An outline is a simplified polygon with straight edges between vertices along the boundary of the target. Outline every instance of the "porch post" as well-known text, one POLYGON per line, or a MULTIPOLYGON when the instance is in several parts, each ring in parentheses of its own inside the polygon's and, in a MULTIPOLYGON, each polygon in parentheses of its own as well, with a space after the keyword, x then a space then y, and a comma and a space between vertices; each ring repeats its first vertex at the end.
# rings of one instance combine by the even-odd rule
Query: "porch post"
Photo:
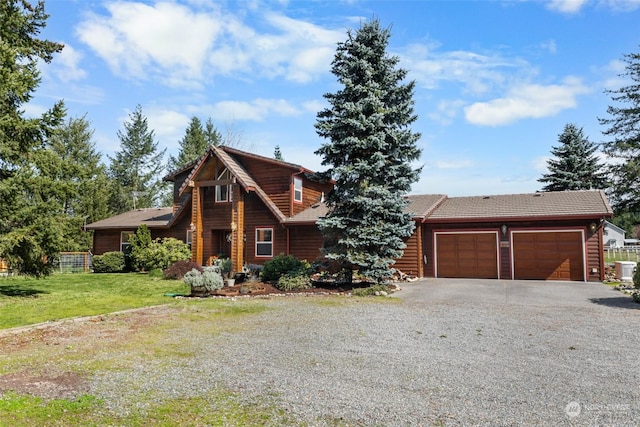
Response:
POLYGON ((232 189, 233 193, 232 216, 232 222, 231 226, 232 230, 231 254, 232 268, 233 272, 240 272, 244 264, 244 230, 245 226, 244 215, 244 193, 238 184, 233 184, 232 189))
POLYGON ((195 229, 193 233, 192 250, 192 260, 201 265, 202 265, 203 252, 202 223, 202 211, 200 190, 200 186, 194 186, 192 190, 192 224, 194 225, 195 229))

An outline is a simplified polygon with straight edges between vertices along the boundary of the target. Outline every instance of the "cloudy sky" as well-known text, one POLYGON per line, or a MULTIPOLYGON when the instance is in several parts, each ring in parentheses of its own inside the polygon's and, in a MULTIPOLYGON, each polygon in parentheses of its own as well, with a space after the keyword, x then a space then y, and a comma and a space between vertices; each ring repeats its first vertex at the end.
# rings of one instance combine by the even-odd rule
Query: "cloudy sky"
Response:
POLYGON ((316 170, 322 170, 321 159, 313 154, 322 142, 313 129, 317 112, 326 106, 323 94, 340 89, 329 69, 337 43, 346 39, 346 32, 375 17, 392 32, 388 53, 400 57, 400 64, 416 82, 415 109, 419 118, 412 128, 421 134, 422 174, 412 193, 443 193, 452 196, 534 192, 542 187, 536 180, 546 171, 546 161, 565 124, 573 123, 582 128, 591 141, 599 143, 604 139, 597 117, 604 117, 611 99, 603 90, 620 88, 625 82, 618 75, 624 71, 623 54, 640 52, 640 0, 466 1, 219 1, 205 0, 156 1, 47 0, 48 24, 42 36, 65 44, 65 48, 50 65, 42 66, 43 81, 27 112, 34 114, 51 106, 55 100, 64 99, 71 117, 86 116, 94 126, 96 147, 105 157, 119 150, 118 130, 139 103, 161 148, 175 155, 190 118, 197 115, 204 123, 209 116, 222 133, 241 141, 243 149, 271 157, 277 144, 286 160, 316 170))

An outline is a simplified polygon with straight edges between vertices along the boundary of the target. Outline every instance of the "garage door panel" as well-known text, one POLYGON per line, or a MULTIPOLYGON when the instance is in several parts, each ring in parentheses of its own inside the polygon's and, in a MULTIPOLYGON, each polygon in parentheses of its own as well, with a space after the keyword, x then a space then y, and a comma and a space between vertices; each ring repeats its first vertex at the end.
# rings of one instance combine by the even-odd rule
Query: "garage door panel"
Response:
POLYGON ((582 243, 582 232, 549 232, 527 233, 513 233, 514 279, 568 280, 584 280, 584 267, 582 243))
POLYGON ((496 233, 453 233, 451 234, 436 234, 436 241, 437 273, 438 277, 465 278, 498 278, 496 233))

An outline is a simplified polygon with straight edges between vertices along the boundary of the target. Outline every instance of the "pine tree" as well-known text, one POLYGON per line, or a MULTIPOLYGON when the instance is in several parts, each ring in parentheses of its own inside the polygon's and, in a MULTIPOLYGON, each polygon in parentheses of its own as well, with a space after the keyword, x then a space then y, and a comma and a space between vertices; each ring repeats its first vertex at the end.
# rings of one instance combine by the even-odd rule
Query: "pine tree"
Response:
POLYGON ((147 119, 142 113, 142 108, 138 105, 133 113, 129 114, 129 121, 124 122, 124 132, 118 130, 117 134, 121 142, 121 151, 115 153, 115 157, 108 156, 110 160, 109 173, 112 185, 110 196, 110 208, 115 213, 121 213, 137 208, 147 208, 153 206, 160 201, 163 184, 161 180, 161 174, 164 170, 162 160, 166 150, 158 151, 158 144, 154 139, 154 132, 148 129, 147 119))
POLYGON ((279 145, 276 145, 274 151, 274 158, 277 160, 283 161, 284 160, 280 149, 279 145))
POLYGON ((205 125, 205 138, 208 145, 207 146, 211 145, 218 146, 220 145, 222 140, 222 136, 216 128, 213 123, 211 117, 209 117, 205 125))
POLYGON ((169 157, 168 168, 169 171, 174 171, 179 169, 203 155, 209 145, 208 139, 208 135, 202 127, 200 120, 195 115, 191 120, 186 130, 185 135, 180 142, 180 149, 177 158, 172 156, 169 157))
POLYGON ((37 37, 46 25, 47 15, 44 9, 44 1, 33 5, 25 0, 3 0, 0 4, 0 256, 8 261, 11 267, 21 273, 38 276, 48 274, 60 250, 63 234, 59 219, 60 206, 58 195, 64 190, 59 183, 48 178, 48 169, 59 162, 45 144, 55 128, 63 121, 65 113, 64 104, 60 101, 39 118, 24 118, 24 106, 31 99, 40 82, 39 61, 45 64, 51 63, 54 54, 62 50, 63 45, 37 37))
POLYGON ((417 118, 413 111, 413 93, 416 82, 402 83, 408 71, 397 67, 400 58, 386 54, 390 31, 381 29, 378 20, 363 25, 355 32, 348 30, 347 41, 339 43, 331 70, 343 87, 336 93, 324 95, 332 107, 319 112, 315 126, 319 136, 329 140, 315 152, 323 158, 322 164, 331 167, 322 174, 335 179, 335 189, 326 197, 329 213, 317 223, 325 238, 324 253, 327 258, 336 261, 349 270, 358 269, 360 273, 377 282, 385 282, 393 273, 394 260, 401 257, 406 246, 403 240, 411 235, 415 226, 410 214, 404 212, 407 202, 405 196, 419 176, 419 170, 412 169, 411 162, 419 159, 420 151, 416 145, 421 135, 408 128, 417 118))
POLYGON ((556 191, 602 189, 606 188, 607 182, 601 166, 595 154, 598 146, 591 142, 585 137, 582 129, 573 124, 566 124, 562 133, 558 135, 559 146, 552 148, 551 152, 554 157, 547 162, 549 173, 542 176, 538 181, 546 184, 541 191, 556 191))
POLYGON ((640 212, 640 57, 640 53, 625 54, 622 60, 626 63, 625 71, 621 76, 630 79, 632 83, 615 90, 607 90, 615 104, 606 108, 610 118, 599 119, 600 124, 608 127, 602 134, 613 139, 603 144, 604 152, 614 160, 609 167, 611 183, 610 196, 615 212, 640 212))
POLYGON ((51 170, 51 179, 60 183, 64 183, 64 192, 60 194, 61 212, 65 218, 64 244, 61 249, 65 251, 75 251, 86 250, 92 246, 92 234, 81 230, 84 224, 106 218, 110 213, 108 207, 108 194, 103 190, 109 186, 105 167, 101 162, 101 154, 96 150, 90 123, 85 116, 80 118, 70 118, 67 123, 60 126, 49 140, 48 145, 59 162, 56 170, 51 170))

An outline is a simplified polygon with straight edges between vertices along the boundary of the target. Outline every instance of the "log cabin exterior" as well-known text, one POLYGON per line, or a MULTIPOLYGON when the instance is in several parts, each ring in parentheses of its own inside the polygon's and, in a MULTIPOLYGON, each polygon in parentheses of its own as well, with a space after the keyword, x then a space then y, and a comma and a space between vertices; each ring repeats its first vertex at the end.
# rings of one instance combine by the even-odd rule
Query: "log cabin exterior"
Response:
MULTIPOLYGON (((315 181, 313 172, 301 166, 226 147, 211 146, 202 157, 165 178, 174 185, 173 206, 168 208, 140 209, 90 224, 86 228, 94 231, 94 254, 124 249, 128 237, 141 224, 147 224, 153 237, 175 237, 190 244, 194 261, 204 265, 213 257, 223 255, 231 258, 234 271, 240 271, 245 264, 261 264, 279 254, 288 254, 312 262, 320 258, 323 239, 316 223, 328 211, 321 199, 333 188, 333 183, 315 181)), ((408 196, 406 212, 411 213, 416 226, 413 234, 407 239, 404 254, 394 266, 405 274, 420 277, 443 277, 596 281, 604 279, 603 223, 613 213, 603 191, 567 191, 527 194, 464 197, 449 197, 441 194, 408 196)))

